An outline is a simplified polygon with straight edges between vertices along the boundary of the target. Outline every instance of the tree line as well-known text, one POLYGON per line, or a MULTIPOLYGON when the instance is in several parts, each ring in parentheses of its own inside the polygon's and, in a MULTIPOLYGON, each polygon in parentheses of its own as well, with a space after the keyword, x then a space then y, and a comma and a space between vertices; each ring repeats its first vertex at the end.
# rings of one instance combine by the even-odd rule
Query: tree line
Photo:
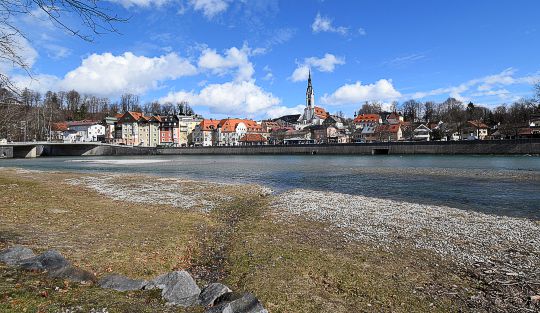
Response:
POLYGON ((19 141, 46 140, 54 123, 66 121, 79 121, 84 120, 101 121, 106 117, 129 111, 151 114, 157 114, 162 115, 172 113, 190 115, 195 113, 187 102, 182 102, 174 104, 170 102, 164 103, 154 102, 141 103, 139 96, 132 94, 124 94, 115 101, 108 98, 79 93, 75 90, 57 92, 49 91, 42 93, 26 89, 17 94, 3 87, 0 92, 0 139, 4 138, 10 141, 19 141))
MULTIPOLYGON (((390 111, 397 112, 401 112, 405 121, 415 124, 423 123, 425 124, 443 122, 449 127, 448 131, 455 131, 459 132, 466 125, 468 121, 479 121, 508 135, 515 135, 519 128, 527 127, 531 118, 540 116, 540 83, 537 83, 534 88, 535 95, 530 98, 523 98, 508 104, 502 104, 493 108, 477 105, 471 102, 465 103, 454 98, 449 98, 442 102, 409 100, 402 103, 393 102, 390 107, 390 111)), ((365 102, 356 113, 359 114, 378 114, 384 111, 382 103, 378 102, 365 102)))

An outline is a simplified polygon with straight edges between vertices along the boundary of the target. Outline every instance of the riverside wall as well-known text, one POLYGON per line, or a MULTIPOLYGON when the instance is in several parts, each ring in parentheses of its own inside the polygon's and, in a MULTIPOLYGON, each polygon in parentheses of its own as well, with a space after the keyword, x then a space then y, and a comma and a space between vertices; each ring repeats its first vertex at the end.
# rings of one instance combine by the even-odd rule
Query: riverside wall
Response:
POLYGON ((146 155, 295 155, 313 155, 317 154, 330 155, 339 155, 404 154, 494 154, 509 155, 540 154, 540 139, 519 139, 515 140, 429 142, 401 142, 379 143, 344 144, 308 145, 279 145, 245 146, 195 147, 168 148, 138 147, 92 143, 69 144, 59 143, 51 143, 0 145, 0 158, 21 158, 65 156, 123 156, 146 155))
POLYGON ((540 154, 540 139, 521 139, 517 140, 469 141, 431 142, 401 142, 379 143, 347 144, 305 145, 280 145, 212 147, 156 148, 156 153, 161 155, 262 155, 297 154, 323 154, 327 155, 370 154, 540 154))

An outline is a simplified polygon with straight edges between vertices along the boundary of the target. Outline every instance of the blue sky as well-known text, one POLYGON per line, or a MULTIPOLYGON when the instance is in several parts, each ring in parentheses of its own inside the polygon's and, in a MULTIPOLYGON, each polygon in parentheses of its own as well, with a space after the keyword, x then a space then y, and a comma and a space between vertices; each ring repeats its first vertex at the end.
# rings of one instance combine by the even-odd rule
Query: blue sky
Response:
POLYGON ((111 0, 103 4, 114 13, 130 19, 116 26, 119 32, 97 36, 93 42, 85 42, 58 29, 36 11, 34 15, 17 21, 30 39, 22 44, 33 74, 32 80, 14 71, 10 74, 22 85, 41 91, 49 89, 62 90, 73 89, 115 99, 125 92, 138 93, 143 101, 188 101, 198 113, 215 117, 232 116, 262 118, 297 112, 305 103, 306 71, 311 68, 317 105, 323 106, 330 112, 342 111, 350 116, 365 100, 386 103, 411 99, 441 101, 450 96, 484 105, 492 106, 531 96, 533 83, 540 80, 540 1, 344 1, 204 0, 111 0))

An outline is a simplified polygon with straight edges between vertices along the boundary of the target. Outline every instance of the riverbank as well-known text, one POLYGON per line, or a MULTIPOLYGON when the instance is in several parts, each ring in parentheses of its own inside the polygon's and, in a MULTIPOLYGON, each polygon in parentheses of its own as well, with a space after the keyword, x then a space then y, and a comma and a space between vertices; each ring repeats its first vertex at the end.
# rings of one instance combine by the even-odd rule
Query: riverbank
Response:
MULTIPOLYGON (((83 174, 0 169, 0 219, 0 248, 18 243, 37 250, 56 249, 80 266, 101 276, 112 271, 132 277, 145 278, 174 269, 188 269, 199 282, 222 281, 236 290, 254 292, 271 312, 363 312, 382 311, 405 312, 448 312, 457 310, 475 312, 503 312, 536 310, 529 297, 540 292, 538 282, 540 224, 526 219, 499 217, 442 207, 317 191, 293 190, 275 196, 266 188, 255 185, 238 185, 169 178, 150 179, 141 175, 83 174)), ((109 308, 109 312, 148 311, 157 310, 183 312, 179 309, 167 308, 154 298, 143 301, 134 294, 94 291, 91 286, 54 291, 54 283, 46 282, 36 283, 37 277, 0 268, 1 281, 0 288, 2 311, 20 312, 24 307, 31 311, 39 307, 49 309, 96 305, 109 308), (50 297, 41 297, 42 288, 49 288, 50 297)))
POLYGON ((122 156, 145 155, 313 155, 317 154, 328 155, 386 155, 390 154, 401 155, 429 154, 446 155, 472 155, 476 154, 483 155, 540 155, 540 139, 533 139, 451 141, 408 141, 364 143, 330 144, 269 145, 237 146, 178 147, 154 147, 115 145, 90 142, 74 143, 25 143, 0 145, 0 158, 33 158, 43 156, 122 156))

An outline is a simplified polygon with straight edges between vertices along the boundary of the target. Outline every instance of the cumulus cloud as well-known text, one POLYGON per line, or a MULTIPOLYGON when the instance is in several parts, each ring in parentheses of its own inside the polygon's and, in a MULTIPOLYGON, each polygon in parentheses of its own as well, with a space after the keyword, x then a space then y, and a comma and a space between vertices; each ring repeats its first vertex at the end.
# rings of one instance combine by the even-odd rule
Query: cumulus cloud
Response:
POLYGON ((340 87, 333 93, 329 95, 325 94, 321 99, 322 104, 335 105, 357 104, 364 101, 387 101, 396 99, 401 97, 401 93, 395 89, 390 80, 382 79, 373 84, 363 85, 360 81, 353 84, 347 84, 340 87))
MULTIPOLYGON (((38 53, 27 40, 23 37, 17 34, 13 34, 10 38, 8 38, 11 42, 11 47, 13 50, 14 54, 20 58, 17 62, 21 61, 23 63, 29 68, 32 68, 38 57, 38 53)), ((15 70, 20 68, 19 64, 13 62, 7 58, 0 58, 0 70, 5 73, 8 73, 15 70)), ((10 31, 1 30, 5 33, 10 34, 10 31)))
POLYGON ((345 59, 341 57, 337 57, 332 54, 326 53, 323 58, 319 58, 313 57, 305 58, 303 62, 298 65, 289 78, 294 82, 306 80, 308 77, 309 69, 312 68, 322 72, 333 72, 336 66, 345 64, 345 59))
POLYGON ((333 22, 330 18, 323 16, 319 13, 316 16, 314 21, 311 26, 312 30, 314 33, 325 32, 332 32, 337 33, 343 35, 347 35, 349 31, 347 27, 339 26, 337 27, 332 24, 333 22))
POLYGON ((286 115, 299 114, 303 112, 305 106, 303 105, 298 105, 294 107, 278 106, 272 107, 268 109, 266 113, 267 117, 272 118, 277 118, 286 115))
POLYGON ((249 56, 251 53, 251 49, 245 44, 241 49, 234 47, 227 49, 223 55, 218 54, 216 50, 208 48, 204 49, 198 61, 199 68, 203 70, 210 70, 213 74, 222 75, 228 73, 232 70, 236 70, 236 76, 235 80, 238 81, 250 80, 254 73, 254 69, 253 65, 249 60, 249 56))
POLYGON ((201 11, 208 19, 211 19, 217 15, 227 10, 229 5, 229 1, 225 0, 190 0, 189 2, 193 9, 197 11, 201 11))
POLYGON ((266 92, 252 81, 244 81, 240 82, 229 82, 221 84, 212 84, 208 85, 198 92, 188 91, 171 92, 166 96, 159 100, 163 102, 175 102, 186 101, 194 106, 203 106, 208 107, 211 113, 222 114, 237 114, 239 115, 246 114, 251 116, 258 115, 280 104, 281 100, 269 92, 266 92))
MULTIPOLYGON (((37 87, 46 87, 51 90, 67 90, 74 89, 84 93, 89 93, 101 96, 115 96, 125 93, 143 94, 148 90, 158 88, 161 81, 178 78, 184 76, 193 75, 197 73, 196 67, 187 60, 174 53, 170 53, 159 57, 153 57, 137 56, 130 52, 119 55, 114 55, 110 53, 98 54, 93 54, 84 59, 79 67, 67 73, 62 79, 48 75, 41 75, 36 77, 33 84, 37 87)), ((19 85, 27 83, 32 83, 32 81, 18 79, 19 85)))
POLYGON ((502 87, 514 85, 532 85, 540 80, 540 73, 518 77, 516 77, 517 70, 514 68, 508 68, 499 73, 478 78, 467 81, 458 85, 413 93, 409 97, 417 99, 440 95, 446 95, 461 100, 470 100, 469 97, 493 96, 497 96, 504 101, 510 97, 510 93, 502 87))

